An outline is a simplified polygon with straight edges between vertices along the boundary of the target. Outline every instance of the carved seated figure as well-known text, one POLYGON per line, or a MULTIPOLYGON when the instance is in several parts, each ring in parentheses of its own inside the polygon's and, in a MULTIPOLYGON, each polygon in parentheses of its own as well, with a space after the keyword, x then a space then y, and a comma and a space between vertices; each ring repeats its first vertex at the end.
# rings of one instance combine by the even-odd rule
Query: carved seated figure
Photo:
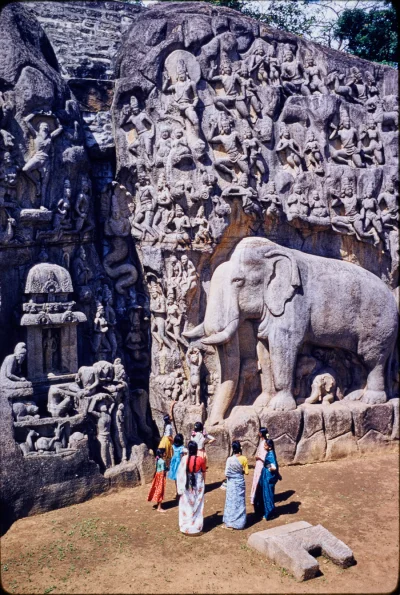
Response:
POLYGON ((21 375, 21 366, 25 359, 27 353, 26 344, 21 342, 16 345, 13 354, 6 356, 0 369, 0 385, 2 389, 7 389, 17 391, 20 389, 32 389, 32 384, 21 375))

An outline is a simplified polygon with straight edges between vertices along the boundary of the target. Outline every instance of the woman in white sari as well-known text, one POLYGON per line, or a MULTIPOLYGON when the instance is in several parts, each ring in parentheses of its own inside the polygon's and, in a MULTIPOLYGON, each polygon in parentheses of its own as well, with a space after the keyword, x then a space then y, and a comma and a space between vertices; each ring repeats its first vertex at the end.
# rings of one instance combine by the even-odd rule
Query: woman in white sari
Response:
POLYGON ((178 470, 177 481, 178 494, 180 495, 179 508, 179 528, 182 533, 192 535, 201 533, 203 526, 203 516, 205 489, 206 463, 203 457, 198 456, 198 447, 196 442, 190 441, 188 444, 188 454, 183 457, 178 470))

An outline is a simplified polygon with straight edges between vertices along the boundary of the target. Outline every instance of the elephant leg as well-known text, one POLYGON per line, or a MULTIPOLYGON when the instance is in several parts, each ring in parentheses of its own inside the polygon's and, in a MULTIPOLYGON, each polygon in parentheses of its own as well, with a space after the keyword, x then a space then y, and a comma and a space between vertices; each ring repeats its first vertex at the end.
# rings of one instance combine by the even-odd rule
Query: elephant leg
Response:
POLYGON ((254 404, 257 407, 263 407, 267 406, 270 400, 275 396, 276 392, 273 380, 270 355, 266 340, 259 340, 257 344, 257 355, 261 370, 261 381, 262 393, 257 398, 254 404))
POLYGON ((221 381, 216 393, 209 420, 209 425, 216 425, 223 422, 224 416, 232 401, 236 392, 239 377, 240 361, 239 344, 238 333, 236 332, 233 337, 228 343, 218 346, 218 352, 220 360, 221 374, 221 381))
POLYGON ((298 345, 288 344, 286 333, 279 333, 269 341, 269 350, 271 362, 274 385, 276 390, 276 394, 270 401, 268 405, 269 409, 281 410, 286 411, 296 409, 296 402, 293 396, 293 387, 294 373, 297 357, 298 345))
POLYGON ((362 397, 361 396, 361 401, 368 404, 379 404, 387 402, 387 396, 385 390, 385 378, 384 373, 385 363, 380 362, 371 370, 367 378, 367 383, 365 391, 362 397))

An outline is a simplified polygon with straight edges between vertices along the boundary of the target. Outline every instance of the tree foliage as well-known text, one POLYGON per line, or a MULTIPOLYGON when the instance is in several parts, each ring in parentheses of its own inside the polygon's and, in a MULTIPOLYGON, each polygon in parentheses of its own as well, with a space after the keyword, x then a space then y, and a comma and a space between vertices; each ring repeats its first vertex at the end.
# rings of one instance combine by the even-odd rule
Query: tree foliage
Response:
POLYGON ((397 21, 396 11, 393 6, 380 10, 376 10, 368 12, 358 8, 345 10, 339 17, 334 28, 334 36, 339 40, 345 42, 344 49, 353 54, 365 59, 388 64, 393 64, 398 62, 398 44, 397 21))

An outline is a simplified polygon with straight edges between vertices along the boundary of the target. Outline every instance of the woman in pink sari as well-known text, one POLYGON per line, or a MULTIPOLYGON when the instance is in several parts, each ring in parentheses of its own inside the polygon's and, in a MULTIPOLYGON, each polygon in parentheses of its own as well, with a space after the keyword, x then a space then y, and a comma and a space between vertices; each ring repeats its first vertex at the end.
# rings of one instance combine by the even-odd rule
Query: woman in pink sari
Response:
POLYGON ((262 469, 263 469, 266 452, 264 446, 265 440, 269 438, 268 429, 262 426, 259 431, 260 442, 256 453, 256 462, 255 466, 250 498, 251 504, 255 505, 254 504, 256 490, 258 485, 262 469))

